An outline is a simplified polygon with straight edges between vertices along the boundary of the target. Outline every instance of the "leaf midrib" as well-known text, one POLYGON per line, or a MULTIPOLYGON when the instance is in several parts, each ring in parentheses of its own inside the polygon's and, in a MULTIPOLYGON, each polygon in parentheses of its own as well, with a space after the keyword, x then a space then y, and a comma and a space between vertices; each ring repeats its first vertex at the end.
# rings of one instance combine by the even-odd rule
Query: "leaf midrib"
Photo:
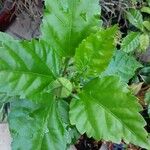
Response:
MULTIPOLYGON (((92 100, 96 103, 102 108, 105 110, 103 111, 107 110, 105 111, 111 114, 111 115, 117 119, 120 123, 124 125, 124 127, 125 127, 134 135, 135 135, 136 138, 137 136, 137 135, 133 130, 128 127, 124 121, 120 120, 121 119, 117 117, 119 116, 117 116, 112 112, 110 111, 112 110, 110 110, 99 102, 99 104, 92 95, 87 94, 88 96, 92 98, 92 100)), ((138 134, 138 136, 139 136, 139 135, 138 134)))
MULTIPOLYGON (((34 51, 31 51, 33 50, 29 47, 28 47, 30 50, 30 54, 33 55, 34 54, 39 61, 44 65, 45 65, 53 77, 55 78, 55 76, 52 71, 48 66, 43 60, 44 59, 41 59, 39 55, 34 51)), ((24 49, 26 48, 24 47, 26 46, 22 45, 24 49)), ((25 49, 27 50, 29 49, 25 49)), ((29 51, 27 51, 27 52, 28 52, 29 51)))

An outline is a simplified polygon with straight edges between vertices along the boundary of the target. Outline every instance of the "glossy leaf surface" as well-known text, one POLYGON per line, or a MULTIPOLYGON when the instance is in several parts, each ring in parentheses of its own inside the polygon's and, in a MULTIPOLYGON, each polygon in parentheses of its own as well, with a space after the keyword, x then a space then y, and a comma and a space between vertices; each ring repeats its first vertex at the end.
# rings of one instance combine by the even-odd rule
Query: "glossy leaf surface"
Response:
POLYGON ((97 78, 88 83, 83 89, 83 90, 79 95, 79 99, 73 99, 70 106, 70 118, 71 124, 75 125, 81 134, 87 133, 88 137, 93 137, 98 140, 110 140, 116 143, 120 143, 122 138, 126 143, 130 142, 143 147, 148 147, 147 134, 144 129, 145 123, 143 119, 139 112, 141 110, 136 98, 130 93, 126 86, 121 83, 117 77, 109 76, 111 77, 97 78), (117 128, 117 134, 115 134, 117 128), (135 129, 139 129, 136 132, 135 129))
POLYGON ((46 11, 43 20, 43 24, 41 28, 42 32, 42 36, 41 38, 47 41, 52 47, 58 51, 63 55, 67 56, 71 56, 75 53, 75 49, 83 39, 87 37, 95 28, 95 26, 99 26, 100 24, 100 11, 99 0, 55 0, 57 1, 51 0, 46 0, 45 3, 46 7, 46 11))
POLYGON ((103 30, 96 32, 98 33, 92 34, 82 42, 76 50, 75 57, 75 61, 77 69, 82 75, 89 76, 96 76, 100 74, 106 68, 110 61, 114 52, 115 48, 115 42, 114 44, 115 35, 117 31, 117 27, 116 26, 105 30, 103 30))
MULTIPOLYGON (((0 103, 10 102, 11 106, 11 111, 9 117, 9 125, 13 140, 12 145, 12 150, 66 150, 68 145, 75 142, 79 136, 77 128, 81 134, 87 133, 89 137, 93 137, 98 140, 103 139, 119 143, 123 139, 126 143, 130 142, 149 149, 147 143, 146 132, 143 128, 145 123, 140 114, 141 108, 136 99, 129 91, 126 86, 120 80, 128 82, 136 70, 140 65, 134 58, 124 53, 123 51, 130 52, 137 48, 137 41, 138 33, 131 34, 123 40, 122 47, 126 50, 118 52, 114 55, 116 44, 119 44, 120 37, 120 33, 116 34, 119 30, 116 26, 109 28, 103 29, 99 27, 101 23, 100 18, 100 11, 99 0, 45 0, 45 14, 43 17, 43 22, 41 28, 42 34, 39 40, 23 41, 14 40, 13 38, 3 33, 0 33, 0 103), (120 77, 113 77, 109 75, 117 75, 120 77), (102 78, 94 78, 100 75, 102 78), (70 118, 69 115, 69 105, 70 107, 70 118), (106 75, 101 74, 102 72, 106 75)), ((143 20, 140 12, 132 9, 128 19, 134 26, 143 31, 143 20)))
POLYGON ((60 59, 56 52, 51 49, 47 43, 46 45, 44 41, 34 41, 34 40, 30 42, 29 41, 19 42, 18 41, 3 43, 3 48, 0 48, 0 92, 6 92, 9 94, 15 95, 19 95, 23 97, 31 95, 33 95, 38 92, 42 92, 46 86, 58 76, 60 69, 60 59))
POLYGON ((142 7, 141 9, 141 13, 142 12, 146 13, 150 15, 150 8, 148 7, 142 7))

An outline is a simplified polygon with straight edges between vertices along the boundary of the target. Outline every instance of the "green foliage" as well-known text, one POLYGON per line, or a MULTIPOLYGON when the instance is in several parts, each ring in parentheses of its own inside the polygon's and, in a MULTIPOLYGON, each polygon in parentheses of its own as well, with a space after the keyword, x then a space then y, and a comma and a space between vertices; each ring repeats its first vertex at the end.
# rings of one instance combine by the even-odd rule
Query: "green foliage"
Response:
POLYGON ((79 95, 79 99, 73 99, 70 105, 70 119, 72 124, 76 126, 80 133, 84 134, 85 133, 90 137, 94 137, 96 140, 101 139, 110 140, 115 142, 120 143, 122 138, 128 143, 131 142, 144 147, 148 146, 145 144, 146 138, 145 136, 146 132, 142 129, 135 133, 135 128, 139 128, 145 124, 141 119, 141 116, 137 113, 140 109, 135 97, 130 93, 126 87, 126 85, 122 85, 117 77, 109 76, 111 77, 97 78, 88 83, 83 89, 79 95), (116 132, 116 126, 117 128, 117 134, 113 134, 116 132), (132 119, 131 123, 128 118, 132 119))
POLYGON ((77 69, 80 73, 86 76, 96 76, 102 72, 106 68, 109 63, 115 49, 114 37, 118 28, 114 27, 106 30, 104 30, 99 31, 95 34, 91 34, 87 39, 83 40, 83 41, 76 50, 75 57, 75 61, 77 69))
POLYGON ((133 25, 141 31, 142 32, 130 32, 124 39, 122 43, 122 49, 126 52, 132 52, 136 50, 136 51, 141 52, 145 52, 149 46, 149 36, 150 26, 149 19, 147 18, 145 19, 144 15, 142 15, 143 12, 149 14, 150 9, 148 8, 150 7, 143 6, 140 11, 136 9, 130 9, 129 12, 125 13, 127 14, 127 18, 132 25, 133 25))
POLYGON ((139 37, 140 43, 140 47, 142 51, 146 51, 149 46, 150 43, 148 34, 141 34, 140 39, 139 37))
POLYGON ((23 98, 27 96, 33 95, 39 92, 39 93, 43 91, 46 86, 58 76, 59 72, 59 56, 50 48, 48 44, 47 44, 43 41, 34 41, 34 40, 30 42, 26 41, 22 42, 16 42, 18 41, 13 42, 3 43, 3 48, 0 48, 0 78, 1 76, 0 83, 0 92, 6 92, 10 95, 18 95, 22 97, 23 98))
POLYGON ((140 71, 139 74, 144 82, 147 84, 150 84, 150 67, 148 65, 147 67, 143 67, 140 71))
POLYGON ((57 97, 64 98, 68 97, 72 92, 72 86, 71 82, 67 79, 63 77, 61 77, 59 78, 50 84, 49 87, 50 87, 49 92, 55 91, 54 92, 54 93, 57 97))
POLYGON ((139 29, 143 31, 143 17, 140 11, 136 9, 130 9, 127 13, 127 18, 131 24, 138 28, 139 29))
MULTIPOLYGON (((86 133, 89 137, 93 137, 97 140, 106 140, 119 143, 123 140, 128 143, 130 142, 149 149, 149 147, 146 130, 144 130, 145 122, 140 113, 141 107, 137 100, 128 89, 126 84, 133 75, 137 68, 142 66, 132 57, 124 52, 135 51, 138 33, 132 33, 123 40, 122 49, 125 50, 115 52, 118 29, 118 27, 114 26, 104 29, 101 27, 101 22, 99 18, 100 10, 98 0, 59 0, 55 1, 49 0, 45 0, 46 9, 41 28, 42 34, 38 40, 24 41, 15 40, 11 37, 0 32, 0 83, 1 103, 10 102, 11 110, 9 117, 9 125, 13 140, 12 145, 12 150, 22 149, 23 150, 66 150, 69 144, 75 142, 79 134, 86 133)), ((129 21, 134 17, 133 25, 141 29, 141 16, 132 10, 129 21), (135 21, 137 19, 139 23, 135 21)))
POLYGON ((66 56, 73 56, 75 52, 75 48, 79 45, 81 41, 94 31, 96 27, 100 26, 100 21, 99 16, 100 18, 100 13, 99 0, 81 0, 83 1, 75 0, 64 0, 60 1, 60 0, 56 1, 52 0, 46 0, 46 10, 45 15, 43 20, 43 24, 41 28, 42 32, 42 36, 41 38, 47 41, 51 46, 53 48, 60 51, 58 52, 66 56))
POLYGON ((127 35, 123 40, 121 44, 121 50, 128 53, 131 52, 135 51, 139 46, 140 42, 139 43, 140 33, 136 32, 131 32, 128 34, 127 35))
POLYGON ((147 13, 150 14, 150 8, 148 7, 142 7, 141 12, 147 13))
POLYGON ((9 117, 10 130, 14 139, 13 143, 12 144, 12 149, 17 150, 17 149, 26 150, 42 150, 40 149, 49 150, 51 149, 56 150, 65 150, 66 148, 66 144, 68 140, 67 137, 69 138, 69 133, 65 128, 65 124, 63 124, 58 112, 57 101, 56 101, 48 94, 46 94, 36 98, 40 99, 40 101, 44 101, 43 104, 39 103, 37 104, 29 100, 23 99, 25 100, 18 100, 13 102, 11 106, 12 108, 11 113, 9 117))
POLYGON ((107 68, 102 74, 102 76, 115 75, 119 76, 123 82, 124 82, 128 83, 130 78, 131 79, 134 76, 135 72, 138 68, 142 67, 142 65, 138 62, 136 60, 133 56, 131 56, 120 50, 121 51, 117 51, 110 62, 109 66, 107 68))
POLYGON ((145 28, 149 31, 150 31, 150 21, 144 21, 143 24, 145 28))

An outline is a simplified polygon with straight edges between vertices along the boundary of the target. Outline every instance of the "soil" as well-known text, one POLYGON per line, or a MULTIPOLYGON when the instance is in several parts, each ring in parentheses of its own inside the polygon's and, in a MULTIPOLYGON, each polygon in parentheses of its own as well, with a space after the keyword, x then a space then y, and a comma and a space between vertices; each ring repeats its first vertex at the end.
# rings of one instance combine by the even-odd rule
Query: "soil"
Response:
POLYGON ((27 39, 38 38, 40 34, 40 26, 42 17, 42 13, 43 9, 42 0, 36 0, 36 5, 30 0, 28 0, 28 4, 30 1, 31 5, 30 8, 27 8, 23 6, 20 6, 21 4, 20 5, 13 2, 10 3, 9 0, 5 0, 4 6, 3 4, 3 9, 1 9, 0 14, 0 31, 4 31, 8 33, 18 39, 27 39), (32 9, 32 5, 33 5, 33 9, 32 9), (31 12, 31 8, 32 10, 32 14, 31 12), (23 8, 22 9, 22 10, 19 9, 23 8))
POLYGON ((87 136, 85 135, 81 136, 80 138, 75 145, 77 149, 78 150, 99 150, 101 148, 102 142, 98 142, 91 138, 87 138, 87 136))

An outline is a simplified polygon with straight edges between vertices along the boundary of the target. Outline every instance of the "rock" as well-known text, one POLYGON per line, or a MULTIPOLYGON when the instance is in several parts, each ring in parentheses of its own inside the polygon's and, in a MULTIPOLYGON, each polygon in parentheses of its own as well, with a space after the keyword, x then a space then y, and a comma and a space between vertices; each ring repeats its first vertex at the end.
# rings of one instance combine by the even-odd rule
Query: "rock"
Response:
POLYGON ((99 150, 108 150, 108 145, 106 144, 104 142, 99 150))
POLYGON ((72 145, 67 149, 70 150, 77 150, 75 146, 73 145, 72 145))
POLYGON ((29 10, 23 10, 18 14, 16 19, 15 20, 8 28, 5 32, 8 33, 14 37, 18 39, 27 39, 38 38, 40 34, 40 26, 42 19, 42 15, 43 9, 42 4, 42 0, 39 0, 41 4, 39 5, 33 6, 33 10, 32 7, 32 5, 30 9, 32 9, 32 13, 31 14, 29 10))
POLYGON ((0 150, 11 150, 11 140, 12 142, 9 130, 8 125, 7 123, 4 123, 0 124, 0 150))

